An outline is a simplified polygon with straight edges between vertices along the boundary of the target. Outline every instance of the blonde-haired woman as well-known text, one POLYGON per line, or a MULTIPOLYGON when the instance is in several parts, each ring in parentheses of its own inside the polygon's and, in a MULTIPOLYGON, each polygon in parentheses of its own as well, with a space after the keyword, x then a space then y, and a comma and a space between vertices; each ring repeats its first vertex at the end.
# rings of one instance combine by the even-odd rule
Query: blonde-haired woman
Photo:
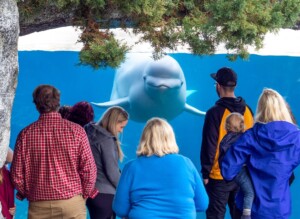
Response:
POLYGON ((208 198, 204 186, 196 169, 190 159, 178 154, 178 148, 172 127, 164 120, 159 118, 152 118, 147 123, 143 131, 137 151, 137 159, 131 161, 126 164, 122 172, 113 204, 113 208, 118 217, 125 217, 130 219, 151 218, 176 218, 195 219, 197 211, 205 211, 208 205, 208 198))
MULTIPOLYGON (((264 89, 258 101, 254 126, 243 134, 233 146, 229 148, 222 162, 222 171, 223 177, 227 180, 232 180, 239 172, 246 162, 251 178, 256 195, 252 207, 251 218, 256 219, 260 218, 269 219, 278 218, 285 219, 289 218, 291 211, 289 180, 293 171, 300 164, 300 131, 293 121, 287 104, 282 96, 276 91, 272 89, 264 89)), ((242 204, 238 194, 237 204, 240 209, 242 204)))
POLYGON ((118 136, 121 133, 128 122, 129 116, 127 112, 121 107, 116 106, 108 109, 103 114, 101 119, 96 123, 92 122, 84 126, 86 132, 88 137, 97 167, 97 179, 95 185, 99 192, 99 194, 93 199, 87 199, 87 205, 91 219, 100 219, 98 218, 108 219, 115 218, 112 208, 112 202, 120 176, 120 172, 118 164, 118 161, 122 161, 124 155, 123 154, 118 136))

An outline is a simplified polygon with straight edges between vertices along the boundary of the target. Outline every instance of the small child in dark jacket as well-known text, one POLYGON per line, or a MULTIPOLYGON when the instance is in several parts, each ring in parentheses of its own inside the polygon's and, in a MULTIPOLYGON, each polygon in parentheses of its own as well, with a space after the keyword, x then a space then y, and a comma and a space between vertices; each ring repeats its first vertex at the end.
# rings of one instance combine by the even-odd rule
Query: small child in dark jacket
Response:
MULTIPOLYGON (((227 151, 236 141, 240 137, 244 131, 244 120, 243 116, 239 113, 231 113, 226 119, 225 124, 225 128, 227 133, 222 140, 220 144, 219 151, 219 164, 221 170, 222 161, 227 151)), ((242 191, 244 196, 243 201, 243 214, 241 219, 251 219, 251 209, 255 194, 252 183, 251 179, 248 173, 247 167, 245 165, 240 172, 235 178, 235 182, 239 185, 242 191)))

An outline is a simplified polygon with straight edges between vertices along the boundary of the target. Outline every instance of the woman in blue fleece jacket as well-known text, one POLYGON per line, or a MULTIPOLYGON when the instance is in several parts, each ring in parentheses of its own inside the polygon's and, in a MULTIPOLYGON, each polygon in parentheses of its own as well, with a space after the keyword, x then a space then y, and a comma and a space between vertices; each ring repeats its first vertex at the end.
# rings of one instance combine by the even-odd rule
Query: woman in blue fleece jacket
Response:
POLYGON ((202 181, 195 167, 190 159, 178 154, 179 149, 176 143, 175 136, 172 128, 165 120, 158 118, 153 118, 148 121, 143 131, 137 152, 138 158, 127 163, 123 169, 114 200, 113 205, 113 209, 118 217, 126 217, 130 219, 152 218, 155 219, 163 218, 196 219, 196 212, 205 211, 208 205, 208 198, 202 181))
MULTIPOLYGON (((293 122, 286 103, 282 96, 274 90, 270 89, 264 89, 259 99, 256 112, 255 125, 243 134, 233 146, 229 148, 222 162, 222 171, 223 177, 227 180, 232 180, 240 171, 246 162, 256 195, 253 201, 251 219, 272 219, 277 218, 284 219, 288 219, 291 213, 291 200, 289 184, 289 180, 294 170, 300 163, 300 130, 293 122)), ((237 201, 237 205, 241 210, 242 200, 238 194, 237 201)))

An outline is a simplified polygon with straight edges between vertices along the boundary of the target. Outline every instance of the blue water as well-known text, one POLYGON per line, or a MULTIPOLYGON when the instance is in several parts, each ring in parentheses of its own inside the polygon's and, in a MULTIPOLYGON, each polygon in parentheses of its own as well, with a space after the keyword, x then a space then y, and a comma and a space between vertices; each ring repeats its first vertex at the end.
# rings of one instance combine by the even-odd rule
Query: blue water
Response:
MULTIPOLYGON (((169 54, 178 61, 184 71, 188 90, 198 90, 188 98, 187 103, 203 111, 209 109, 218 98, 214 86, 214 81, 210 78, 209 74, 224 66, 232 67, 238 73, 238 83, 236 94, 244 97, 251 108, 255 111, 257 100, 263 88, 267 87, 275 89, 281 93, 289 103, 296 117, 300 122, 300 106, 299 102, 300 90, 300 57, 273 56, 263 56, 251 55, 248 61, 239 60, 235 62, 229 62, 224 55, 205 56, 200 57, 189 54, 169 54)), ((11 147, 13 148, 18 133, 23 128, 38 118, 38 114, 32 101, 32 92, 37 85, 44 84, 52 84, 61 91, 61 105, 71 105, 82 100, 94 102, 103 102, 109 100, 115 71, 109 68, 96 71, 86 66, 78 66, 78 52, 51 52, 31 51, 29 52, 19 52, 19 63, 20 69, 18 85, 12 115, 11 147)), ((184 112, 170 122, 174 129, 181 154, 190 157, 200 171, 200 162, 199 158, 202 129, 204 118, 184 112)), ((135 151, 144 124, 130 121, 124 131, 122 138, 124 152, 127 156, 121 167, 130 159, 135 157, 135 151)), ((291 187, 292 197, 292 219, 297 219, 299 214, 300 194, 299 186, 300 178, 300 172, 299 168, 295 170, 296 179, 291 187)), ((28 203, 25 201, 21 202, 17 200, 17 208, 16 219, 27 218, 27 209, 28 203)), ((95 108, 96 120, 98 120, 103 112, 103 109, 95 108)), ((198 214, 198 219, 205 218, 204 213, 198 214)), ((227 213, 226 218, 230 218, 227 213)))

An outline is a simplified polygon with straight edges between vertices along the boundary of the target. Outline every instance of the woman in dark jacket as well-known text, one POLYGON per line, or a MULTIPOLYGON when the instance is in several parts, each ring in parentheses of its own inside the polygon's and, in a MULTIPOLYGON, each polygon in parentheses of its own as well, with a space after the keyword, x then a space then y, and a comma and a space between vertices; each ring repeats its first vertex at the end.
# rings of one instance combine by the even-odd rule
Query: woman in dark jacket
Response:
MULTIPOLYGON (((273 219, 275 218, 288 219, 291 213, 291 199, 289 181, 293 171, 300 164, 300 130, 293 122, 292 118, 286 103, 282 96, 274 90, 270 89, 264 89, 259 99, 256 112, 255 125, 243 134, 233 146, 229 148, 222 162, 222 171, 223 177, 227 180, 232 180, 239 172, 246 162, 256 195, 253 203, 251 217, 253 219, 273 219)), ((241 209, 241 200, 238 195, 237 204, 241 209)))
POLYGON ((92 122, 94 119, 94 111, 92 106, 89 102, 83 101, 77 102, 74 106, 70 107, 69 111, 67 114, 65 118, 68 119, 68 120, 78 124, 83 127, 90 122, 92 122))
POLYGON ((100 193, 93 199, 87 199, 87 205, 91 219, 108 219, 115 218, 112 208, 112 204, 117 185, 120 177, 120 172, 118 164, 118 161, 122 161, 124 155, 121 148, 118 134, 122 132, 128 121, 128 113, 123 108, 115 106, 108 109, 97 123, 91 122, 84 127, 88 136, 91 147, 97 167, 97 174, 96 187, 100 193))

